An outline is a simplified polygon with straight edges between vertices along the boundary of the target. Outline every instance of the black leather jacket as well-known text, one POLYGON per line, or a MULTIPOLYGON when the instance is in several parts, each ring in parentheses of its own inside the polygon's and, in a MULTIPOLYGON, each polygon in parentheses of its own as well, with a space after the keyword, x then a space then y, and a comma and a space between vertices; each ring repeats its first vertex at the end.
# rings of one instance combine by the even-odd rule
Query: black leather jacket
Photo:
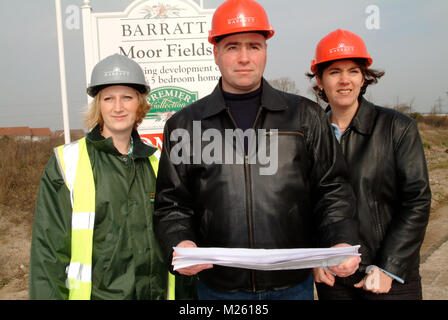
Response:
POLYGON ((357 197, 357 209, 360 222, 360 231, 362 260, 360 271, 370 264, 376 265, 404 279, 419 266, 419 255, 430 213, 431 194, 425 157, 416 122, 408 116, 391 109, 376 106, 361 98, 359 108, 349 127, 342 136, 340 143, 349 169, 351 182, 357 197))
MULTIPOLYGON (((192 104, 173 115, 165 124, 163 148, 156 187, 155 216, 156 233, 169 262, 173 247, 184 240, 192 240, 200 247, 271 248, 300 248, 320 246, 327 247, 340 243, 357 244, 357 223, 355 218, 354 193, 348 181, 344 160, 323 109, 309 99, 275 90, 263 79, 262 104, 254 124, 255 129, 278 129, 278 169, 275 175, 260 175, 260 163, 249 164, 246 157, 243 164, 207 164, 203 162, 195 164, 191 156, 191 164, 173 164, 170 154, 177 141, 169 141, 173 130, 181 128, 188 130, 192 143, 199 138, 193 136, 193 121, 201 121, 202 131, 213 127, 223 133, 225 129, 235 129, 235 125, 227 109, 219 84, 212 94, 192 104)), ((246 290, 256 292, 289 287, 301 282, 310 274, 310 270, 268 271, 259 271, 216 266, 198 273, 200 280, 210 287, 222 291, 246 290)), ((202 151, 209 142, 202 141, 202 151)))

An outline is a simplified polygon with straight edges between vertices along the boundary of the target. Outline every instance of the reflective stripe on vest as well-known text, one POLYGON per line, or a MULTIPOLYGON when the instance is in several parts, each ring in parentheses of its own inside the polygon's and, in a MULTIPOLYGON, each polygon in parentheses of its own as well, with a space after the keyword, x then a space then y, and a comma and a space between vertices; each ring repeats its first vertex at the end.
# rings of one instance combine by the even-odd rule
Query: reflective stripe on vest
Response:
POLYGON ((69 300, 86 300, 90 299, 91 291, 92 255, 93 247, 93 233, 95 214, 95 189, 94 180, 89 157, 87 151, 85 137, 75 142, 65 145, 57 147, 55 151, 60 169, 63 174, 64 180, 70 192, 70 197, 72 208, 72 216, 71 223, 72 227, 71 244, 71 258, 69 266, 67 268, 67 286, 69 290, 69 300))
MULTIPOLYGON (((72 218, 71 259, 66 271, 67 275, 66 285, 69 290, 69 300, 89 300, 91 295, 92 262, 93 240, 93 236, 95 213, 95 188, 93 174, 89 156, 88 155, 85 137, 80 140, 55 148, 55 153, 60 170, 64 180, 70 192, 70 197, 72 208, 72 218)), ((169 276, 168 282, 167 299, 175 300, 175 277, 168 272, 169 276)), ((158 150, 148 158, 155 174, 157 177, 158 165, 160 151, 158 150)))

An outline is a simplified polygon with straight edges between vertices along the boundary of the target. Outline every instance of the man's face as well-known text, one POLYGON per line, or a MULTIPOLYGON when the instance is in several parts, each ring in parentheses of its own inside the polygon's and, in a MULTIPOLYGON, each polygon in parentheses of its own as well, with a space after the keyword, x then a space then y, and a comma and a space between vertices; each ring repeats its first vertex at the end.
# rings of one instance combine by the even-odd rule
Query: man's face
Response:
POLYGON ((214 54, 215 62, 218 66, 222 75, 222 88, 225 92, 241 94, 248 93, 257 89, 260 85, 266 63, 267 51, 267 44, 264 36, 258 33, 237 33, 239 34, 230 35, 224 38, 214 46, 214 54))

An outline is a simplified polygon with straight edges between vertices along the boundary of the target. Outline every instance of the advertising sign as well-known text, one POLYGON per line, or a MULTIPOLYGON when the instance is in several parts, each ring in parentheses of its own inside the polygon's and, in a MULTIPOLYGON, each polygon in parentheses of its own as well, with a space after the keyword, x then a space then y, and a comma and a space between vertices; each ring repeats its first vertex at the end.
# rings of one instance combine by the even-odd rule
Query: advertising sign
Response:
POLYGON ((151 91, 147 98, 152 107, 139 129, 141 136, 150 140, 155 145, 161 146, 161 136, 165 122, 172 114, 198 99, 207 95, 212 92, 220 76, 219 70, 214 62, 212 45, 208 43, 207 39, 214 10, 200 8, 193 0, 137 0, 130 4, 124 12, 104 13, 91 13, 91 7, 84 5, 83 10, 83 16, 84 28, 91 31, 92 39, 84 29, 84 36, 86 59, 87 74, 96 62, 112 54, 118 53, 126 56, 139 63, 143 70, 151 91))

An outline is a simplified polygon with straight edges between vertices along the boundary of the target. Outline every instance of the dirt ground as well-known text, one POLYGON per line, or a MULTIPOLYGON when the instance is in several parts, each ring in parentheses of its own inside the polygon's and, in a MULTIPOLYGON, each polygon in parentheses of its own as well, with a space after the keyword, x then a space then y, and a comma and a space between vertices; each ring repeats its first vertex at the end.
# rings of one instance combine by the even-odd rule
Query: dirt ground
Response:
MULTIPOLYGON (((432 207, 429 224, 426 233, 424 242, 421 249, 421 262, 420 273, 422 278, 423 296, 424 300, 448 300, 448 272, 446 267, 448 263, 448 169, 444 168, 429 171, 432 195, 432 207)), ((448 157, 448 149, 441 151, 434 151, 435 157, 439 156, 440 160, 448 157)), ((429 162, 428 166, 433 166, 429 162)))
MULTIPOLYGON (((421 271, 424 299, 448 300, 448 273, 445 268, 448 263, 448 168, 437 164, 444 161, 448 158, 448 149, 442 148, 434 148, 427 151, 428 166, 430 170, 430 179, 433 198, 430 220, 421 252, 421 271)), ((31 226, 27 219, 21 219, 30 214, 15 210, 0 204, 0 300, 18 299, 19 300, 28 299, 28 283, 29 257, 31 233, 31 226)))
POLYGON ((30 251, 31 230, 32 226, 29 223, 25 224, 20 221, 20 217, 26 215, 26 213, 17 211, 0 204, 0 299, 28 299, 28 294, 27 290, 28 286, 29 255, 30 251))

